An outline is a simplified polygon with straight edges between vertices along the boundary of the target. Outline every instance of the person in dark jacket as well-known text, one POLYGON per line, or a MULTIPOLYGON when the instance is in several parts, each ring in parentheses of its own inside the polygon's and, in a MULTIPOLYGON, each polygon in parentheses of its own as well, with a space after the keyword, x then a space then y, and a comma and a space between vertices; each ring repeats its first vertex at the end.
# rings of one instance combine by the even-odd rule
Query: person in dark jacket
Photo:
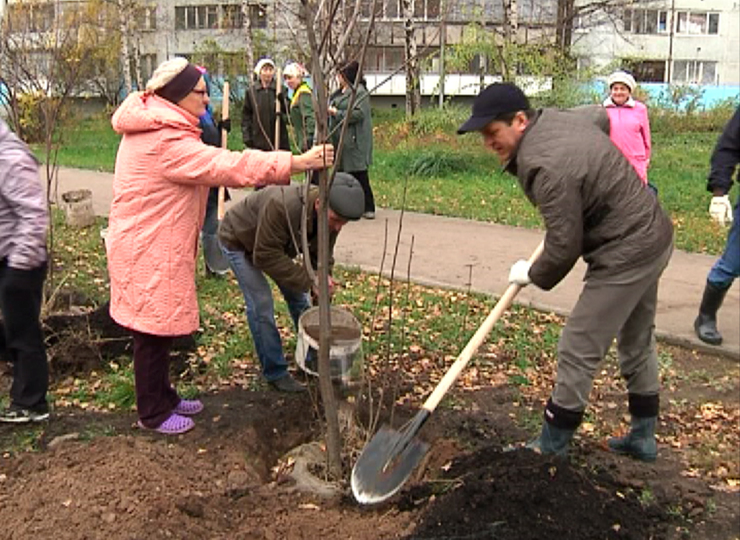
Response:
POLYGON ((286 120, 287 112, 287 104, 277 86, 279 82, 275 80, 275 63, 269 58, 262 58, 257 63, 254 69, 254 78, 252 84, 247 88, 242 113, 242 134, 245 147, 268 151, 276 149, 275 125, 277 117, 276 100, 280 99, 280 128, 279 145, 277 149, 290 150, 290 141, 288 137, 286 120))
POLYGON ((740 273, 740 194, 733 209, 728 194, 732 187, 734 174, 740 159, 740 107, 738 107, 719 138, 711 157, 711 165, 706 189, 713 194, 709 209, 710 217, 721 224, 730 223, 730 228, 724 253, 713 266, 708 275, 698 315, 694 324, 695 330, 700 340, 713 345, 721 345, 722 337, 717 327, 717 313, 722 304, 728 290, 740 273))
POLYGON ((368 171, 372 163, 373 145, 373 131, 369 93, 364 78, 358 78, 359 63, 351 61, 339 68, 337 75, 340 87, 331 95, 328 109, 331 140, 337 150, 341 155, 336 167, 338 171, 346 172, 357 178, 363 188, 365 196, 365 211, 362 216, 367 219, 375 219, 375 205, 373 192, 370 183, 368 171), (338 147, 343 123, 347 122, 342 149, 338 147), (349 103, 355 93, 353 109, 349 112, 349 103))
POLYGON ((28 147, 0 119, 0 311, 3 317, 4 341, 3 354, 12 365, 13 373, 9 406, 0 412, 0 422, 25 423, 46 420, 49 416, 49 407, 46 397, 48 386, 48 365, 43 333, 39 319, 42 303, 44 282, 47 270, 47 230, 49 222, 47 200, 38 173, 38 162, 28 147))
POLYGON ((484 89, 474 102, 471 116, 457 132, 481 131, 485 146, 497 153, 506 171, 517 176, 527 198, 540 210, 546 229, 543 255, 532 264, 521 259, 512 266, 508 280, 522 287, 532 283, 545 290, 555 287, 570 271, 580 256, 587 263, 584 288, 563 329, 558 346, 558 366, 555 387, 546 406, 541 434, 527 446, 544 453, 564 456, 584 414, 596 369, 616 337, 621 373, 626 380, 632 429, 625 437, 609 439, 610 449, 648 462, 657 459, 655 434, 659 405, 659 381, 654 326, 659 279, 673 250, 671 222, 653 195, 643 188, 639 175, 609 138, 608 117, 602 107, 586 107, 564 111, 549 109, 533 111, 523 91, 511 83, 495 83, 484 89))
MULTIPOLYGON (((263 375, 272 387, 281 392, 300 392, 306 389, 288 373, 279 332, 276 325, 272 292, 266 275, 276 283, 286 302, 296 329, 301 314, 310 307, 309 291, 317 294, 317 284, 312 282, 303 264, 296 262, 300 249, 303 226, 301 218, 303 205, 308 205, 307 234, 311 259, 316 269, 318 249, 317 225, 319 200, 317 187, 312 186, 306 201, 302 184, 277 188, 267 187, 250 195, 228 210, 219 229, 219 238, 223 250, 228 259, 244 297, 248 322, 263 375)), ((360 219, 364 209, 364 194, 359 182, 349 174, 337 173, 329 191, 330 257, 340 230, 347 222, 360 219)), ((333 267, 333 257, 328 264, 333 267)))
MULTIPOLYGON (((222 275, 228 271, 228 263, 225 259, 218 244, 217 234, 218 226, 218 201, 219 187, 209 188, 205 217, 201 231, 201 240, 205 262, 206 276, 213 277, 222 275)), ((206 144, 217 147, 222 147, 222 128, 228 133, 230 129, 230 120, 216 122, 210 102, 206 107, 205 113, 199 119, 199 126, 202 131, 201 140, 206 144)), ((210 97, 211 91, 211 81, 206 69, 198 66, 206 83, 206 89, 210 97)), ((229 200, 228 190, 224 189, 225 200, 229 200)))

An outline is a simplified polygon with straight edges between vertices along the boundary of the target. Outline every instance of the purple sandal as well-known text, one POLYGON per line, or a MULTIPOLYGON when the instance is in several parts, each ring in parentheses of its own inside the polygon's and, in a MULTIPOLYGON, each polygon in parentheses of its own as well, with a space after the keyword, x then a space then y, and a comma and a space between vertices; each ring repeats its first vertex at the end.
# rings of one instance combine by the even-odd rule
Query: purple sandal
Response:
POLYGON ((196 425, 192 419, 173 413, 171 416, 156 428, 146 428, 141 421, 138 421, 138 427, 145 429, 150 429, 166 435, 176 435, 184 433, 191 429, 196 425))
POLYGON ((192 416, 197 414, 203 411, 204 407, 203 403, 199 400, 191 400, 181 399, 177 406, 173 409, 173 413, 179 415, 188 416, 192 416))

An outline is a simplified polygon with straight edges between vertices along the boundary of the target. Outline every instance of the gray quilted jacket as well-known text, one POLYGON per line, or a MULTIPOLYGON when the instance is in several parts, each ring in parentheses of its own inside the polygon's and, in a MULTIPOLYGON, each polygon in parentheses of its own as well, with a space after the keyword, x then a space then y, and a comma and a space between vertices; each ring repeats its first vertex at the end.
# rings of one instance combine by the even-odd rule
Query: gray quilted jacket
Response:
POLYGON ((0 261, 4 261, 12 268, 28 270, 41 266, 47 259, 46 242, 47 238, 48 216, 47 200, 38 173, 38 163, 26 144, 19 139, 1 119, 0 121, 0 261))
POLYGON ((548 290, 564 279, 581 255, 588 266, 587 277, 597 277, 648 264, 661 255, 672 244, 673 230, 670 220, 651 191, 644 187, 634 169, 609 138, 608 120, 603 108, 597 106, 566 110, 545 109, 537 112, 527 128, 514 156, 507 165, 507 170, 516 175, 527 197, 540 211, 546 226, 545 249, 539 260, 532 265, 529 276, 538 287, 548 290))

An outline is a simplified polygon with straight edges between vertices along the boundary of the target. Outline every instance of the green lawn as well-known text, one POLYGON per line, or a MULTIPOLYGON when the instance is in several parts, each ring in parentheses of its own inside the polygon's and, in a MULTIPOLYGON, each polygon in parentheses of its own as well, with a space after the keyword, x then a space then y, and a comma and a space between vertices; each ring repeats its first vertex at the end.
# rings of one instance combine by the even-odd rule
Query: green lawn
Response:
MULTIPOLYGON (((452 128, 462 111, 452 110, 445 125, 440 121, 415 124, 412 128, 414 135, 394 118, 385 116, 375 124, 376 146, 371 176, 378 206, 400 208, 404 206, 408 210, 525 227, 539 227, 541 222, 537 212, 524 197, 514 177, 501 173, 497 158, 483 149, 477 136, 456 137, 452 128)), ((659 133, 653 135, 654 152, 649 173, 651 181, 659 188, 661 202, 672 217, 675 227, 677 247, 687 251, 717 254, 722 251, 726 238, 725 230, 710 221, 707 210, 710 198, 705 188, 709 157, 719 132, 659 133)), ((108 118, 79 120, 65 130, 64 143, 59 154, 59 165, 113 172, 119 136, 112 131, 108 118)), ((228 146, 236 151, 242 148, 237 117, 228 146)))

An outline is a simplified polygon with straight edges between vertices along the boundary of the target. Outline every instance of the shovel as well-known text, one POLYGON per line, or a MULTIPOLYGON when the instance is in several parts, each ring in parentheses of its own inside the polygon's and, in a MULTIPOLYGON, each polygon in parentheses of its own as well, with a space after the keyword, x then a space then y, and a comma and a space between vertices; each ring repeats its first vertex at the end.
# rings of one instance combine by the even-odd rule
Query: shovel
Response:
MULTIPOLYGON (((408 422, 397 431, 385 426, 380 429, 365 447, 353 468, 351 478, 352 493, 360 504, 372 504, 382 502, 397 492, 409 477, 429 448, 428 444, 417 439, 416 435, 461 373, 473 355, 478 349, 503 313, 509 308, 522 286, 511 284, 496 304, 490 313, 422 406, 421 410, 408 422)), ((544 240, 536 249, 529 259, 530 265, 538 258, 544 249, 544 240)))

